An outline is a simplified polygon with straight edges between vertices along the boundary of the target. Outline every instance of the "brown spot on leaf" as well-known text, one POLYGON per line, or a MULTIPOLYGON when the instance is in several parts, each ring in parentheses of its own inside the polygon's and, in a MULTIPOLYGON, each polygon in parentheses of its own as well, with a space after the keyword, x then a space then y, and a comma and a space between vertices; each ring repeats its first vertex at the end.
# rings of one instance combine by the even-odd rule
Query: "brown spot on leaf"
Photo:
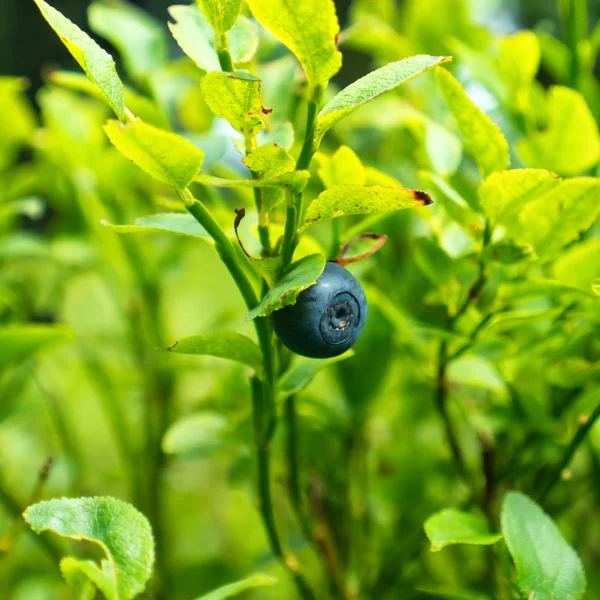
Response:
POLYGON ((430 195, 425 192, 421 191, 416 191, 416 189, 413 193, 413 194, 416 200, 420 202, 424 207, 433 203, 433 201, 430 195))
POLYGON ((265 114, 271 114, 269 113, 273 112, 273 108, 267 108, 263 106, 262 108, 262 112, 265 114))

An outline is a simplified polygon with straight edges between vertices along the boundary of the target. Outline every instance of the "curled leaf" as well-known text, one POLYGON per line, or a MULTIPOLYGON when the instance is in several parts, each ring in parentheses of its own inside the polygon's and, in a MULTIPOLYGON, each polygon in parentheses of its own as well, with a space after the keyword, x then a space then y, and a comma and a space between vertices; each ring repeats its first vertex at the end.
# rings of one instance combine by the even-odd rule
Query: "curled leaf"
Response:
POLYGON ((346 243, 342 248, 339 255, 332 261, 343 266, 366 259, 382 248, 387 240, 387 235, 366 232, 358 235, 346 243))

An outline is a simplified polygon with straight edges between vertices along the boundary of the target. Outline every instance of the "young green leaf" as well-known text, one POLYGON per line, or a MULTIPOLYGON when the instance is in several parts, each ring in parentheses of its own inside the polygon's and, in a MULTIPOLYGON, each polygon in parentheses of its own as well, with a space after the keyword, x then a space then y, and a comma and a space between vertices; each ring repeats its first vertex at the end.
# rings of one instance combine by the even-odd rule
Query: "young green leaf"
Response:
POLYGON ((37 353, 53 346, 71 340, 74 332, 69 328, 61 326, 33 325, 11 325, 0 329, 0 372, 11 364, 23 361, 37 353))
POLYGON ((332 156, 323 160, 323 165, 318 169, 318 173, 321 180, 326 188, 330 188, 339 185, 349 184, 362 185, 366 185, 366 171, 361 161, 351 148, 347 146, 340 146, 332 156))
MULTIPOLYGON (((91 578, 86 573, 86 568, 82 561, 69 557, 64 557, 60 563, 60 569, 63 576, 73 595, 75 600, 93 600, 96 594, 95 588, 91 581, 91 578)), ((94 571, 97 567, 94 562, 89 561, 87 566, 89 567, 90 571, 94 571)))
POLYGON ((431 543, 431 552, 441 551, 446 546, 458 544, 491 545, 502 539, 502 535, 490 532, 489 527, 484 517, 453 509, 445 509, 430 516, 425 522, 424 526, 425 532, 431 543))
POLYGON ((246 0, 253 14, 258 21, 292 51, 302 66, 311 85, 316 85, 325 83, 338 72, 341 66, 342 58, 337 46, 337 37, 340 30, 333 0, 303 0, 299 3, 288 0, 246 0))
POLYGON ((263 107, 260 91, 260 79, 256 78, 249 74, 241 72, 233 73, 211 72, 202 79, 201 86, 205 101, 214 114, 226 120, 238 131, 244 135, 253 135, 264 129, 264 121, 260 115, 271 112, 263 107))
POLYGON ((283 121, 278 123, 269 131, 264 133, 261 142, 263 145, 272 144, 276 144, 282 148, 288 150, 293 146, 295 139, 294 129, 292 124, 288 121, 283 121))
POLYGON ((125 110, 124 87, 117 73, 114 60, 84 32, 58 11, 42 0, 34 0, 46 20, 58 35, 69 51, 93 83, 97 85, 106 100, 121 121, 125 121, 125 110))
POLYGON ((196 0, 207 20, 218 34, 223 34, 231 29, 239 16, 241 9, 243 0, 196 0))
POLYGON ((261 177, 268 178, 276 176, 294 171, 296 163, 295 159, 282 148, 273 143, 260 146, 242 159, 242 162, 251 170, 261 175, 261 177))
POLYGON ((292 264, 288 271, 267 293, 258 305, 248 313, 246 320, 251 320, 258 317, 264 317, 286 306, 295 304, 298 296, 302 291, 314 285, 323 272, 326 262, 325 257, 319 254, 314 254, 305 257, 292 264))
POLYGON ((211 334, 192 336, 179 340, 165 350, 176 353, 182 354, 205 355, 232 360, 250 367, 260 372, 262 368, 262 355, 259 346, 244 335, 231 331, 219 331, 211 334))
POLYGON ((198 598, 195 600, 225 600, 248 590, 259 587, 271 586, 277 584, 278 580, 272 577, 260 574, 256 574, 245 579, 222 587, 198 598))
POLYGON ((291 192, 298 193, 304 190, 310 177, 309 171, 295 171, 290 173, 285 173, 271 178, 251 179, 225 179, 208 175, 201 175, 194 180, 199 183, 213 187, 230 187, 267 188, 280 188, 289 189, 291 192))
POLYGON ((210 245, 214 245, 214 241, 199 223, 190 214, 184 213, 160 213, 138 218, 133 225, 115 225, 104 221, 103 224, 110 227, 116 232, 126 234, 172 234, 182 236, 187 236, 201 239, 210 245))
POLYGON ((550 89, 548 100, 549 124, 543 131, 533 133, 519 142, 517 148, 525 163, 532 167, 542 167, 554 171, 560 175, 571 176, 579 174, 596 165, 600 159, 600 136, 596 122, 582 95, 576 91, 565 87, 555 86, 550 89))
POLYGON ((582 564, 574 549, 569 545, 554 522, 536 503, 520 492, 510 492, 505 497, 502 505, 501 522, 502 532, 511 555, 516 565, 519 588, 525 597, 540 600, 579 600, 583 595, 587 584, 582 564))
POLYGON ((340 120, 353 112, 361 106, 382 94, 406 82, 438 65, 451 60, 451 57, 419 55, 391 63, 372 72, 351 84, 336 95, 318 114, 315 135, 317 146, 327 130, 340 120))
POLYGON ((176 134, 155 127, 138 120, 124 125, 114 120, 109 122, 103 127, 110 140, 117 149, 140 168, 157 180, 176 189, 181 190, 187 187, 198 173, 202 164, 204 153, 190 142, 176 134))
POLYGON ((324 220, 345 216, 383 212, 390 212, 408 208, 427 206, 433 202, 427 193, 401 188, 395 188, 380 186, 340 185, 328 189, 323 192, 309 205, 305 218, 304 227, 310 227, 324 220))
POLYGON ((77 540, 85 540, 100 546, 107 556, 100 566, 90 561, 77 561, 77 567, 72 561, 68 566, 70 576, 75 567, 85 573, 109 600, 128 600, 137 596, 143 591, 151 575, 154 562, 154 542, 150 526, 146 518, 131 505, 117 499, 96 497, 98 498, 67 499, 44 501, 29 507, 23 515, 25 520, 36 533, 51 531, 61 536, 77 540))
POLYGON ((560 185, 561 179, 554 173, 541 169, 517 169, 493 173, 487 177, 478 189, 479 200, 488 217, 494 221, 504 222, 511 216, 517 215, 526 204, 560 185))
POLYGON ((446 69, 436 69, 436 78, 439 86, 454 117, 464 140, 465 146, 475 159, 484 177, 495 171, 508 169, 510 162, 508 144, 499 127, 495 124, 474 104, 460 84, 446 69))
POLYGON ((225 434, 228 427, 228 422, 221 414, 210 412, 201 412, 184 417, 177 421, 168 428, 162 440, 162 448, 165 453, 175 455, 186 455, 191 458, 197 458, 206 456, 226 446, 225 434))
POLYGON ((555 278, 564 284, 579 288, 588 292, 592 291, 592 281, 597 278, 600 273, 600 238, 592 238, 572 246, 567 251, 562 253, 553 264, 552 269, 555 278))
POLYGON ((147 76, 166 63, 168 56, 168 46, 164 28, 150 14, 130 3, 121 1, 109 3, 105 0, 93 2, 88 9, 88 21, 91 29, 98 35, 109 41, 120 53, 126 70, 133 78, 143 83, 147 76))
POLYGON ((312 381, 318 372, 330 365, 345 359, 350 358, 356 354, 352 349, 336 357, 328 359, 316 359, 297 356, 293 366, 280 377, 278 384, 278 389, 281 394, 288 395, 297 393, 305 389, 312 381))

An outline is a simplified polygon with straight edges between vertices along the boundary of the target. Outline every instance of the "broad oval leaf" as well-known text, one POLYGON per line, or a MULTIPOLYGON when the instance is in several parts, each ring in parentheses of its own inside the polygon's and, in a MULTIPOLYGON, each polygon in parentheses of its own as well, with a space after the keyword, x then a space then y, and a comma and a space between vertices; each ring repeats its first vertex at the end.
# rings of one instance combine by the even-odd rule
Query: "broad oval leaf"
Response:
POLYGON ((231 29, 239 16, 242 6, 243 0, 196 0, 209 23, 219 34, 223 34, 231 29))
POLYGON ((121 121, 125 121, 125 94, 124 87, 117 73, 114 61, 111 56, 100 47, 85 33, 59 12, 43 0, 34 0, 46 20, 58 35, 69 51, 93 83, 97 85, 106 100, 121 121))
POLYGON ((321 180, 326 188, 347 184, 366 185, 366 170, 359 158, 353 150, 347 146, 340 146, 331 157, 321 158, 322 166, 318 169, 318 173, 321 180))
POLYGON ((185 189, 199 172, 204 156, 203 152, 187 140, 176 134, 166 131, 145 123, 138 119, 131 123, 123 124, 113 120, 108 122, 103 128, 110 140, 117 149, 140 168, 157 180, 176 189, 181 190, 185 189))
POLYGON ((341 119, 350 114, 369 101, 428 70, 438 65, 451 60, 451 57, 441 56, 417 55, 387 65, 370 73, 351 84, 336 95, 319 113, 317 120, 315 136, 318 144, 326 131, 341 119))
POLYGON ((247 337, 236 332, 223 330, 210 334, 192 336, 179 340, 165 350, 176 353, 182 354, 205 355, 232 360, 250 367, 258 371, 262 371, 262 356, 259 346, 247 337))
POLYGON ((295 170, 296 160, 282 148, 274 143, 268 143, 257 148, 243 158, 242 161, 248 168, 266 178, 272 177, 291 172, 295 170))
POLYGON ((326 262, 325 257, 320 254, 314 254, 305 257, 293 263, 288 271, 267 293, 257 306, 247 314, 246 320, 251 320, 258 317, 264 317, 286 306, 295 304, 298 296, 302 291, 314 285, 323 272, 326 262))
POLYGON ((340 70, 342 58, 337 46, 337 39, 340 29, 333 0, 303 0, 294 2, 289 0, 247 0, 250 9, 257 20, 293 52, 301 64, 311 85, 324 84, 340 70))
POLYGON ((162 441, 162 448, 165 453, 175 455, 184 455, 188 458, 203 458, 226 446, 225 433, 228 427, 227 419, 218 413, 210 412, 201 412, 184 417, 172 424, 167 430, 162 441))
POLYGON ((516 215, 529 202, 544 194, 550 190, 560 185, 561 178, 552 172, 541 169, 516 169, 512 170, 501 171, 490 174, 479 187, 478 192, 480 202, 488 217, 496 221, 504 221, 512 215, 516 215))
POLYGON ((247 590, 259 587, 271 586, 277 584, 278 580, 269 576, 261 574, 256 574, 245 579, 222 587, 198 598, 195 600, 225 600, 235 596, 247 590))
POLYGON ((525 597, 537 600, 578 600, 583 596, 586 585, 585 573, 577 553, 567 542, 554 522, 538 505, 525 495, 519 492, 510 492, 505 497, 502 505, 501 520, 502 532, 511 555, 516 565, 519 588, 525 597))
POLYGON ((310 177, 309 171, 302 171, 291 172, 268 178, 252 179, 226 179, 208 175, 201 175, 194 180, 199 183, 213 187, 227 187, 270 188, 281 188, 288 189, 292 192, 297 193, 304 190, 310 177))
POLYGON ((202 226, 189 213, 160 213, 138 218, 133 225, 113 224, 103 221, 103 224, 110 227, 116 232, 126 234, 171 234, 192 237, 201 239, 210 245, 214 245, 214 241, 202 226))
POLYGON ((96 573, 97 565, 91 561, 83 561, 70 557, 64 557, 60 563, 60 569, 63 576, 73 595, 75 600, 93 600, 96 595, 96 590, 89 575, 85 571, 94 572, 93 578, 96 573))
POLYGON ((345 216, 383 212, 390 212, 408 208, 427 206, 433 202, 429 195, 423 192, 402 188, 397 188, 381 186, 339 185, 328 189, 321 193, 308 207, 305 218, 304 227, 310 227, 324 220, 345 216))
POLYGON ((208 74, 202 79, 201 86, 205 101, 214 114, 226 120, 238 131, 244 135, 253 135, 264 129, 264 122, 261 115, 270 111, 263 106, 260 91, 261 80, 245 72, 227 73, 216 71, 208 74))
POLYGON ((577 91, 561 86, 555 86, 550 89, 548 100, 549 121, 547 128, 542 131, 533 133, 519 142, 517 146, 519 153, 526 164, 530 166, 547 168, 561 175, 570 176, 579 174, 596 165, 600 159, 600 136, 596 122, 582 95, 577 91))
POLYGON ((160 68, 166 63, 168 56, 168 47, 164 27, 147 12, 128 2, 119 1, 110 3, 105 1, 94 1, 88 8, 88 21, 91 29, 98 35, 109 41, 119 52, 122 58, 125 69, 131 76, 141 82, 156 69, 160 68))
POLYGON ((97 544, 107 554, 100 567, 92 561, 78 561, 77 567, 87 575, 109 600, 128 600, 142 593, 151 575, 155 557, 154 542, 150 525, 145 517, 130 504, 113 498, 104 497, 68 499, 44 501, 29 507, 23 515, 25 520, 36 533, 51 531, 61 536, 77 540, 84 540, 97 544))
POLYGON ((489 117, 478 108, 469 97, 458 81, 445 69, 439 68, 435 73, 438 84, 455 119, 464 141, 466 149, 473 155, 484 177, 493 172, 508 169, 510 163, 508 143, 499 127, 489 119, 489 117))
POLYGON ((37 353, 55 345, 69 341, 73 336, 73 330, 67 327, 59 326, 35 325, 12 325, 0 328, 0 372, 11 364, 22 361, 37 353))
POLYGON ((453 509, 445 509, 432 515, 425 521, 424 528, 427 536, 431 543, 431 552, 441 551, 446 546, 458 544, 491 545, 502 539, 502 535, 492 533, 484 517, 453 509))

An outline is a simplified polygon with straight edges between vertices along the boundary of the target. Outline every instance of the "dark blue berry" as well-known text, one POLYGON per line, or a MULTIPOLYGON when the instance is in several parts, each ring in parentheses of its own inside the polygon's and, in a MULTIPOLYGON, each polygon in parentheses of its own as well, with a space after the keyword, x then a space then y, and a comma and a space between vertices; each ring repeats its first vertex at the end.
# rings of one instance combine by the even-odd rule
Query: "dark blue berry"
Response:
POLYGON ((315 284, 302 292, 298 297, 296 304, 288 306, 273 313, 273 324, 276 335, 285 346, 297 354, 313 358, 327 358, 340 355, 354 345, 360 334, 366 321, 368 310, 366 299, 362 288, 357 280, 347 269, 332 262, 328 262, 324 271, 315 284))

